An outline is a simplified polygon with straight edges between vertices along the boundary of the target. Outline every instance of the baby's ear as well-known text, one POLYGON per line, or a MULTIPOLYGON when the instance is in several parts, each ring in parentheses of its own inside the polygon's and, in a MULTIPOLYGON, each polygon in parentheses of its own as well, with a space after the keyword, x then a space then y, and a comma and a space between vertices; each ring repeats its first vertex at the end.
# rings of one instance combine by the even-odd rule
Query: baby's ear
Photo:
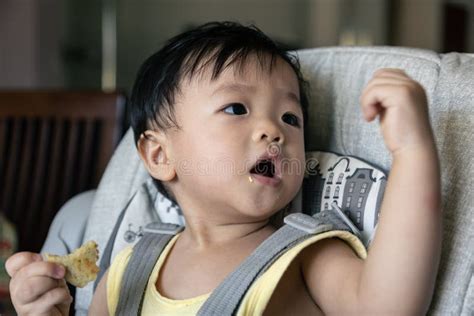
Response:
POLYGON ((152 177, 161 181, 171 181, 176 176, 176 172, 174 166, 171 162, 167 152, 167 138, 163 133, 155 131, 147 130, 140 137, 137 144, 139 154, 146 168, 152 177))

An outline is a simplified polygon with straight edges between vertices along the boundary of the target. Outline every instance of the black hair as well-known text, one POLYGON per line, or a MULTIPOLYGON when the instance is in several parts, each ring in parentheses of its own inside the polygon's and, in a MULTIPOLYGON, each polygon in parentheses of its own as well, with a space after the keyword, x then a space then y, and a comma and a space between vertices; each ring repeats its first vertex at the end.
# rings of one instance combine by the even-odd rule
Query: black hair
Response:
MULTIPOLYGON (((262 67, 268 66, 270 72, 277 58, 281 58, 291 66, 297 77, 299 85, 301 103, 306 135, 308 99, 306 90, 307 83, 303 78, 297 56, 289 53, 263 33, 260 29, 253 25, 245 26, 235 22, 210 22, 171 38, 161 49, 149 57, 142 65, 139 70, 132 90, 130 102, 130 121, 134 132, 135 144, 137 144, 140 137, 146 130, 156 128, 163 131, 169 128, 180 128, 174 114, 174 107, 176 96, 179 92, 181 82, 185 78, 191 78, 204 69, 212 68, 212 80, 216 79, 225 68, 237 63, 241 70, 250 57, 257 56, 262 67)), ((160 192, 176 204, 175 198, 168 193, 160 181, 155 180, 155 184, 160 192)))

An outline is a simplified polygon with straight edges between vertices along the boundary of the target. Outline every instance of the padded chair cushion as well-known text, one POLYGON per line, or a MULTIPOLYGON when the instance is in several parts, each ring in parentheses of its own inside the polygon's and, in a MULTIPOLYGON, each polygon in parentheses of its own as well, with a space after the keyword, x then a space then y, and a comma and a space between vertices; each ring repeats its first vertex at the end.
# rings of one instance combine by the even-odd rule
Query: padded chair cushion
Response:
POLYGON ((383 171, 360 159, 350 156, 343 156, 332 153, 320 151, 306 153, 306 173, 302 189, 302 212, 312 215, 321 211, 335 208, 334 203, 354 225, 358 236, 366 247, 368 247, 374 235, 379 216, 381 204, 387 180, 387 176, 383 171))

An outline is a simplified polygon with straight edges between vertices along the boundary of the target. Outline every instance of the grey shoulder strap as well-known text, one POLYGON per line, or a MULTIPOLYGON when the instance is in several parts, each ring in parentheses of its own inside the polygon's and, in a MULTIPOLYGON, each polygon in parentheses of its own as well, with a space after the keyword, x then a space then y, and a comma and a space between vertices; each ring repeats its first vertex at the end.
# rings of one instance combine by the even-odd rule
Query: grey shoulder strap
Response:
POLYGON ((306 239, 316 234, 322 233, 333 230, 346 230, 358 235, 358 231, 353 229, 347 222, 347 217, 336 209, 319 212, 312 217, 308 215, 300 213, 289 214, 284 220, 286 224, 278 230, 267 239, 233 272, 215 289, 199 311, 198 315, 202 316, 215 315, 234 315, 237 311, 241 301, 253 282, 278 258, 289 249, 306 239))
POLYGON ((134 246, 132 255, 123 274, 118 304, 115 314, 124 316, 137 315, 141 314, 141 308, 145 290, 150 276, 154 266, 160 255, 168 243, 178 232, 182 230, 182 227, 173 224, 153 223, 144 228, 144 234, 138 243, 134 246))

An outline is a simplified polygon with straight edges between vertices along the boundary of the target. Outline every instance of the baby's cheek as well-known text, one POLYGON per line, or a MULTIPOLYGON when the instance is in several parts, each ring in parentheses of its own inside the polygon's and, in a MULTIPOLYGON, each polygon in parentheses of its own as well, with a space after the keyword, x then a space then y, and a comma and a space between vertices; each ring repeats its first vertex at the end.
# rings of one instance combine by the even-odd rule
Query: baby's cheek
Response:
POLYGON ((300 189, 302 185, 303 179, 298 177, 299 178, 295 178, 293 182, 291 184, 290 189, 289 189, 291 193, 290 193, 293 197, 296 196, 296 195, 300 189))
POLYGON ((284 159, 281 166, 282 170, 282 175, 288 177, 294 178, 301 182, 304 176, 305 168, 305 162, 304 158, 294 158, 292 159, 284 159))
POLYGON ((297 168, 296 167, 290 170, 287 176, 289 180, 288 190, 289 190, 291 195, 296 195, 300 189, 302 185, 304 178, 304 170, 303 166, 301 166, 297 168))

